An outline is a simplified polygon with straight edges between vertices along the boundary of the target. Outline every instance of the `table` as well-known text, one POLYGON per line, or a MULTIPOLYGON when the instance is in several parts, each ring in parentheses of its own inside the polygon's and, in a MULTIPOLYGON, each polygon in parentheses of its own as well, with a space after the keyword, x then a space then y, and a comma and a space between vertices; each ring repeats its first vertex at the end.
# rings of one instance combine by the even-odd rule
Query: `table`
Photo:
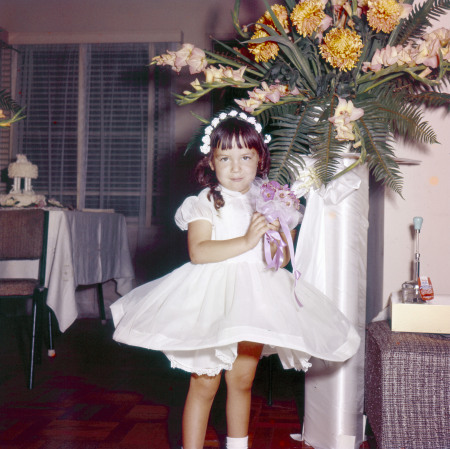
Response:
MULTIPOLYGON (((129 292, 133 287, 134 273, 128 243, 128 238, 125 217, 118 213, 57 210, 49 210, 49 222, 46 269, 47 304, 53 311, 57 319, 61 332, 66 331, 76 319, 78 314, 75 291, 78 286, 100 284, 112 279, 116 281, 116 289, 118 294, 123 295, 129 292)), ((0 267, 0 277, 20 277, 23 273, 23 269, 19 270, 17 265, 11 262, 1 262, 0 267)))
POLYGON ((368 324, 365 378, 365 397, 367 417, 374 433, 378 449, 450 449, 450 338, 444 335, 400 332, 392 332, 387 321, 380 321, 368 324))

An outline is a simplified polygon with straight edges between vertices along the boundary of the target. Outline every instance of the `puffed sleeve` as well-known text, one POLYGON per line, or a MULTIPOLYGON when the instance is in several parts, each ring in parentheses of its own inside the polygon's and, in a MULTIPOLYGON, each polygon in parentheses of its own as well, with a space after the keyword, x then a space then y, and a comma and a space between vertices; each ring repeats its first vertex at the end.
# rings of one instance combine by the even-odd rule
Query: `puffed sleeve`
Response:
POLYGON ((199 220, 206 220, 213 224, 213 212, 210 204, 204 199, 200 197, 195 196, 191 196, 186 198, 182 204, 178 209, 175 215, 175 221, 178 227, 182 230, 188 230, 188 224, 194 221, 199 220))

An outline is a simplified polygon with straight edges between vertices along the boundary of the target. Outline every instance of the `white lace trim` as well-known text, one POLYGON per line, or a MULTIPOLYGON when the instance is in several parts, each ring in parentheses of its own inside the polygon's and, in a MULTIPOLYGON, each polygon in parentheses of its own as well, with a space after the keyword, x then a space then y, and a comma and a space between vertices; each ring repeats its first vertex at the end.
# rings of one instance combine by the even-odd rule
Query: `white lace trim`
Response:
POLYGON ((205 375, 213 377, 219 374, 224 370, 231 370, 233 363, 226 363, 220 364, 213 368, 209 368, 199 369, 201 368, 194 369, 193 367, 185 365, 176 360, 175 360, 173 356, 167 356, 171 364, 171 368, 178 368, 188 372, 193 373, 199 375, 205 375))

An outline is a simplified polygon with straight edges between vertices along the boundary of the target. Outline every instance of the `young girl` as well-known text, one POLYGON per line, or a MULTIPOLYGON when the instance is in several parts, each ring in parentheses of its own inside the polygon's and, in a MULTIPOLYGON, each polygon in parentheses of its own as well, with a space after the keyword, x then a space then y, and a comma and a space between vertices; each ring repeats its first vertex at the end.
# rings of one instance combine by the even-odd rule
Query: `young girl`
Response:
MULTIPOLYGON (((214 119, 206 131, 201 149, 205 156, 197 166, 197 179, 206 188, 197 196, 188 197, 177 211, 175 218, 177 225, 187 233, 190 262, 161 278, 139 287, 120 299, 111 307, 116 328, 113 339, 127 344, 163 351, 171 362, 171 366, 191 372, 191 379, 183 416, 183 449, 202 449, 210 411, 224 369, 227 388, 227 449, 247 448, 252 385, 259 358, 277 352, 284 367, 307 370, 309 356, 335 361, 344 361, 355 353, 359 345, 359 337, 349 322, 329 299, 313 287, 298 279, 295 290, 300 306, 293 295, 294 283, 293 274, 284 269, 268 269, 263 256, 263 235, 269 231, 279 231, 279 220, 269 223, 263 215, 255 211, 255 205, 260 195, 261 178, 267 175, 270 163, 269 153, 259 124, 251 117, 232 111, 214 119)), ((287 263, 289 255, 285 253, 283 264, 287 263)))

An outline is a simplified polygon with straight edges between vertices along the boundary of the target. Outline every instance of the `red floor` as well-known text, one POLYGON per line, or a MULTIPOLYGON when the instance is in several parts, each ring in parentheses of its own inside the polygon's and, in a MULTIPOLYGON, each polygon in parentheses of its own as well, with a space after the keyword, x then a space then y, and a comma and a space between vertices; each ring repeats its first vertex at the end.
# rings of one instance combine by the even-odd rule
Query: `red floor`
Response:
MULTIPOLYGON (((112 325, 102 326, 98 320, 87 319, 79 320, 65 333, 56 338, 57 357, 53 359, 43 358, 41 365, 36 368, 35 387, 30 391, 26 389, 26 377, 23 358, 27 355, 28 337, 23 330, 23 320, 0 317, 0 335, 2 343, 0 354, 0 449, 174 449, 179 447, 181 415, 189 377, 183 372, 169 368, 167 361, 160 353, 119 345, 111 340, 112 325)), ((273 405, 267 405, 268 363, 266 358, 260 364, 255 382, 249 437, 250 447, 256 449, 294 448, 311 448, 290 438, 290 433, 299 433, 301 429, 294 394, 302 380, 301 374, 282 370, 274 360, 273 405)), ((206 440, 205 448, 220 448, 220 437, 225 434, 223 415, 224 390, 221 389, 217 398, 206 440)))

